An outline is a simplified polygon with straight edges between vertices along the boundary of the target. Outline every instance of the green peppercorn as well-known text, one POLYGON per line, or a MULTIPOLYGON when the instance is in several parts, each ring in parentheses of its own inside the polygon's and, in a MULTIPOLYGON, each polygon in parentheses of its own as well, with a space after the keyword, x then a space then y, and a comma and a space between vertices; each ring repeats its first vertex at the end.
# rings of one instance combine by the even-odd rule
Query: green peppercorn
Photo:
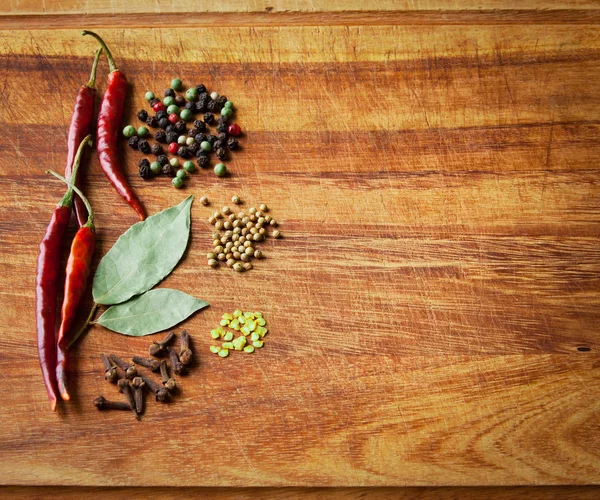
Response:
POLYGON ((133 126, 129 125, 123 129, 123 135, 128 138, 135 136, 137 133, 136 129, 133 126))
POLYGON ((184 186, 183 178, 182 180, 180 177, 176 177, 172 179, 172 183, 174 187, 178 189, 184 186))
POLYGON ((179 115, 179 111, 180 111, 178 106, 174 104, 172 104, 167 108, 167 112, 169 115, 174 114, 179 115))
POLYGON ((162 166, 159 162, 155 161, 156 162, 152 162, 150 166, 150 170, 156 175, 160 174, 162 170, 162 166))
POLYGON ((217 163, 214 168, 214 172, 217 176, 222 177, 226 175, 227 174, 227 170, 226 166, 222 163, 217 163))
POLYGON ((149 91, 145 93, 145 99, 148 101, 150 101, 154 99, 155 97, 154 93, 150 91, 149 91))
POLYGON ((195 171, 195 164, 191 161, 187 160, 189 161, 184 162, 183 167, 187 172, 191 172, 190 173, 195 171))
POLYGON ((204 142, 201 142, 200 146, 202 150, 207 152, 211 151, 212 147, 211 143, 207 141, 202 141, 204 142))
POLYGON ((196 89, 194 88, 189 88, 186 92, 186 98, 190 101, 195 101, 197 97, 198 94, 196 89))
POLYGON ((183 109, 180 113, 180 115, 181 119, 185 121, 189 121, 193 119, 193 115, 191 111, 188 109, 183 109))
POLYGON ((177 78, 174 78, 171 82, 171 88, 173 88, 175 90, 180 90, 182 87, 182 83, 181 79, 177 78))
POLYGON ((139 137, 143 137, 147 136, 149 132, 147 128, 144 126, 140 126, 137 130, 137 134, 139 137))
POLYGON ((171 105, 175 104, 175 100, 174 97, 170 96, 166 96, 163 100, 163 104, 167 107, 171 106, 171 105))
POLYGON ((179 166, 179 162, 178 162, 177 158, 171 158, 169 162, 171 166, 175 167, 179 166))
POLYGON ((186 175, 187 175, 185 170, 183 169, 179 169, 176 174, 176 178, 178 178, 182 180, 185 179, 186 175))
POLYGON ((224 107, 221 111, 221 116, 228 117, 232 115, 233 113, 233 112, 232 108, 228 107, 224 107))
POLYGON ((225 108, 233 108, 233 103, 230 101, 226 101, 224 105, 225 108))

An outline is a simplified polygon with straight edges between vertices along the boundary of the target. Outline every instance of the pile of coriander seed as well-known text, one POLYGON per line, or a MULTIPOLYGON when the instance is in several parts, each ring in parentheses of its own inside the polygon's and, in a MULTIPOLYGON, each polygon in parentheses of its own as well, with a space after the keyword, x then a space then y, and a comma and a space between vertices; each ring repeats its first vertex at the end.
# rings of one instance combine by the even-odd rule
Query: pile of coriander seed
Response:
MULTIPOLYGON (((252 207, 248 209, 247 213, 243 211, 236 213, 228 206, 223 207, 220 211, 215 211, 208 221, 216 229, 212 234, 214 251, 207 253, 208 265, 214 268, 218 267, 220 262, 225 262, 227 266, 238 272, 250 270, 254 267, 251 262, 252 258, 260 259, 264 256, 261 250, 254 247, 264 241, 269 235, 267 229, 272 227, 271 237, 280 238, 281 234, 279 230, 275 229, 278 225, 277 221, 268 213, 269 209, 265 204, 261 204, 258 208, 252 207)), ((232 196, 232 202, 237 205, 242 204, 239 196, 232 196)))

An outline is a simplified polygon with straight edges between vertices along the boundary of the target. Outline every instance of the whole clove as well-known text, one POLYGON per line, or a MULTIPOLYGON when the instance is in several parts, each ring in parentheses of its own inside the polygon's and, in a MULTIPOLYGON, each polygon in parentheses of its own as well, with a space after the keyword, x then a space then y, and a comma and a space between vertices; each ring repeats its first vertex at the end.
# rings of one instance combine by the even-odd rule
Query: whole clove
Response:
POLYGON ((170 392, 176 391, 176 383, 175 379, 169 376, 167 364, 166 360, 163 359, 160 363, 160 371, 162 378, 162 382, 166 389, 170 392))
POLYGON ((187 373, 187 369, 181 362, 178 355, 175 350, 169 347, 168 351, 171 362, 171 367, 174 373, 178 375, 184 375, 187 373))
POLYGON ((106 400, 102 395, 94 399, 93 404, 100 410, 131 410, 130 405, 126 402, 120 402, 110 401, 106 400))
POLYGON ((190 348, 190 338, 189 334, 187 330, 183 330, 181 333, 181 345, 179 355, 179 359, 181 364, 185 366, 189 365, 192 361, 193 354, 190 348))
POLYGON ((174 332, 170 332, 162 341, 158 342, 153 342, 150 347, 149 350, 150 355, 155 357, 162 356, 166 352, 166 348, 171 341, 175 338, 174 332))
POLYGON ((101 357, 105 370, 105 379, 111 383, 115 383, 120 378, 117 371, 117 367, 113 365, 103 352, 101 353, 101 357))
POLYGON ((148 377, 141 375, 141 377, 148 391, 149 391, 155 395, 156 401, 165 402, 168 400, 169 396, 167 389, 148 377))
POLYGON ((146 385, 142 378, 138 376, 133 379, 132 384, 133 393, 135 405, 136 413, 139 415, 143 414, 144 406, 143 387, 146 385))
POLYGON ((144 358, 140 356, 133 356, 132 361, 136 364, 147 368, 154 372, 158 372, 160 368, 160 364, 158 360, 151 358, 144 358))
POLYGON ((134 396, 131 387, 126 379, 120 379, 118 382, 118 387, 120 391, 124 394, 129 404, 130 408, 137 417, 138 414, 136 410, 136 406, 134 396))
POLYGON ((125 372, 125 377, 128 379, 132 379, 137 376, 137 371, 134 365, 125 362, 115 355, 111 353, 108 358, 115 364, 125 372))

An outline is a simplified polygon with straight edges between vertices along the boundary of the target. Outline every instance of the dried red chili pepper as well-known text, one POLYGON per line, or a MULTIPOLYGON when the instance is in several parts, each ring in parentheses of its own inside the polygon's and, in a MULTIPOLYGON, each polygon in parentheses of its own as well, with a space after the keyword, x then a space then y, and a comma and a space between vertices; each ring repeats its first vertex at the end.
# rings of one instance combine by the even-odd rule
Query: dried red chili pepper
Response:
POLYGON ((66 373, 68 360, 67 353, 69 342, 69 338, 80 301, 87 286, 87 280, 89 276, 91 263, 95 247, 95 231, 93 211, 88 201, 80 190, 72 183, 53 171, 48 172, 70 185, 83 201, 89 215, 87 221, 77 232, 72 242, 71 249, 67 263, 63 302, 61 312, 61 322, 57 338, 57 353, 56 376, 59 392, 63 400, 70 400, 67 388, 67 378, 66 373))
MULTIPOLYGON (((83 140, 91 132, 91 126, 94 114, 95 94, 96 94, 95 83, 96 72, 102 49, 96 49, 89 82, 81 87, 77 96, 68 134, 68 145, 67 164, 65 170, 65 178, 71 179, 72 167, 77 149, 83 140)), ((80 227, 85 224, 87 217, 87 212, 84 204, 78 196, 74 196, 74 207, 78 222, 80 227)), ((73 180, 75 186, 80 187, 76 177, 73 180)))
POLYGON ((108 86, 103 98, 98 116, 97 131, 97 147, 99 160, 104 173, 120 195, 138 214, 141 220, 145 219, 146 215, 143 207, 124 176, 118 157, 118 136, 122 118, 127 89, 127 81, 125 75, 117 69, 113 57, 103 40, 95 32, 84 30, 81 35, 91 35, 98 41, 106 54, 108 60, 110 71, 108 79, 108 86))
MULTIPOLYGON (((73 202, 73 190, 69 188, 55 209, 41 244, 37 263, 36 282, 36 325, 37 331, 38 353, 43 378, 51 405, 52 410, 56 411, 57 399, 56 366, 56 342, 55 333, 58 286, 61 258, 61 248, 69 221, 73 202)), ((76 175, 85 146, 92 143, 89 134, 81 143, 77 151, 73 165, 73 175, 76 175)))

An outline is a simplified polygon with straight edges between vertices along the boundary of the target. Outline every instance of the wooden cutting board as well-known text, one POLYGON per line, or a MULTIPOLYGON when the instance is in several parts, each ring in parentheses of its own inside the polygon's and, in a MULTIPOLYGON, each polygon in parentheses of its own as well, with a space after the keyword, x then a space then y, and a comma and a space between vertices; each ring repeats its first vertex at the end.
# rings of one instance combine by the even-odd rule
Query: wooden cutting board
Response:
MULTIPOLYGON (((331 15, 322 12, 269 14, 262 3, 251 13, 194 15, 182 13, 114 16, 115 10, 92 1, 89 19, 67 4, 64 12, 54 5, 47 15, 29 5, 0 18, 1 153, 0 174, 0 367, 4 388, 0 414, 0 484, 106 486, 306 486, 583 484, 600 482, 599 428, 600 240, 600 86, 600 16, 591 7, 552 3, 549 11, 492 11, 467 2, 459 11, 396 11, 385 4, 386 14, 349 12, 336 2, 331 15), (147 182, 137 176, 138 154, 122 146, 126 174, 151 214, 194 194, 191 243, 183 261, 162 284, 207 300, 212 305, 186 322, 201 362, 181 383, 183 392, 169 405, 148 402, 147 414, 138 422, 128 413, 99 413, 90 402, 100 394, 117 400, 117 390, 104 381, 99 353, 143 354, 154 337, 131 339, 94 326, 73 353, 74 400, 50 413, 37 361, 34 314, 34 277, 38 244, 64 186, 43 173, 48 168, 64 170, 67 130, 77 89, 87 81, 95 42, 78 34, 84 24, 102 34, 131 83, 125 123, 134 123, 147 89, 160 94, 175 75, 188 84, 203 83, 234 101, 243 131, 242 148, 228 163, 232 176, 221 180, 208 171, 196 172, 183 190, 174 190, 164 177, 147 182), (207 268, 205 254, 212 247, 207 217, 237 193, 246 204, 268 203, 285 238, 264 244, 266 258, 245 274, 207 268), (263 311, 271 329, 264 349, 251 356, 216 357, 209 352, 210 334, 222 314, 237 308, 263 311), (208 209, 197 202, 204 194, 214 203, 208 209)), ((92 154, 84 174, 86 190, 96 211, 99 241, 95 264, 137 217, 112 190, 92 154)), ((97 79, 104 91, 107 66, 103 60, 97 79)), ((91 305, 88 299, 80 311, 82 321, 91 305)))

